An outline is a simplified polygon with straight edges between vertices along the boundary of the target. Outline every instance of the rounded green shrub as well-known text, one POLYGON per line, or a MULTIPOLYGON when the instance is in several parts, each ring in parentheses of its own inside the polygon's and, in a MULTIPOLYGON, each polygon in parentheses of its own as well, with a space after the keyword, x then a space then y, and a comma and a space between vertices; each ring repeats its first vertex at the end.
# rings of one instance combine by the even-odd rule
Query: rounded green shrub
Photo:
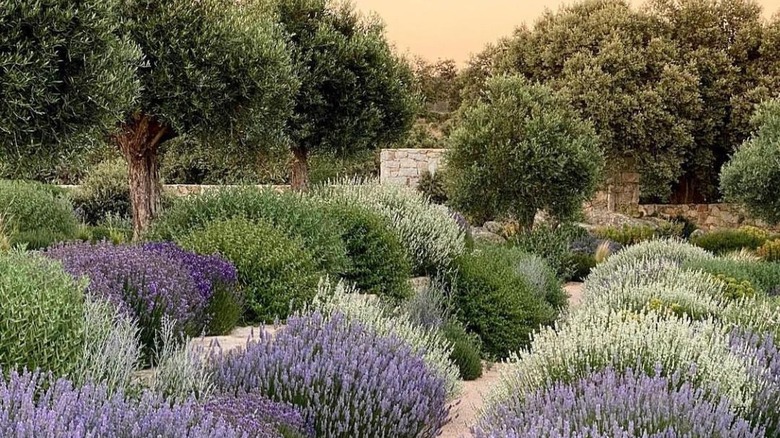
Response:
POLYGON ((302 308, 315 296, 321 272, 312 254, 306 249, 302 240, 290 237, 284 232, 265 222, 253 222, 245 218, 239 218, 210 222, 200 229, 196 229, 176 241, 183 247, 201 254, 220 254, 235 265, 239 274, 239 280, 244 290, 246 307, 246 316, 249 321, 273 322, 275 318, 286 318, 291 312, 302 308))
POLYGON ((482 342, 484 354, 492 358, 505 358, 512 352, 522 349, 529 344, 531 334, 541 326, 552 324, 556 319, 560 310, 557 306, 558 298, 549 303, 518 269, 516 263, 517 254, 506 248, 500 247, 485 247, 462 257, 456 262, 457 272, 451 280, 454 290, 453 296, 458 318, 465 326, 468 331, 478 335, 482 342))
POLYGON ((72 278, 59 264, 41 256, 18 251, 0 253, 0 322, 0 368, 7 369, 16 367, 51 371, 56 375, 63 375, 72 369, 81 355, 83 342, 83 313, 85 284, 72 278))
POLYGON ((716 254, 722 254, 733 251, 738 251, 744 248, 754 250, 764 244, 766 238, 748 230, 738 229, 724 229, 709 232, 698 235, 691 236, 690 241, 695 245, 716 254))
POLYGON ((344 202, 331 202, 327 208, 328 213, 340 224, 342 240, 346 248, 349 264, 341 274, 342 278, 352 283, 363 292, 387 297, 397 300, 405 299, 411 296, 412 290, 408 280, 412 276, 411 265, 400 239, 392 232, 389 221, 377 213, 365 207, 344 202))
POLYGON ((260 189, 253 187, 216 189, 199 196, 192 196, 175 200, 173 203, 153 225, 147 237, 154 241, 177 240, 197 228, 202 227, 213 221, 243 217, 253 221, 260 221, 270 224, 291 238, 303 242, 320 270, 333 275, 343 272, 348 263, 345 246, 342 241, 338 222, 324 211, 321 203, 297 193, 287 192, 280 193, 270 189, 260 189))
POLYGON ((54 187, 35 182, 0 180, 0 213, 4 218, 4 228, 12 244, 17 245, 23 244, 28 245, 28 249, 39 249, 57 241, 72 239, 78 232, 78 222, 74 214, 72 204, 64 193, 54 187))
POLYGON ((441 173, 437 172, 432 173, 426 170, 421 173, 417 186, 417 190, 422 193, 432 202, 436 204, 445 204, 448 199, 444 184, 444 181, 441 173))
POLYGON ((123 218, 128 218, 132 215, 127 165, 123 158, 101 162, 91 170, 79 189, 73 196, 75 209, 85 223, 92 225, 96 225, 108 216, 123 218))
POLYGON ((452 344, 452 351, 450 355, 450 360, 457 365, 461 379, 467 381, 474 380, 482 376, 482 364, 480 350, 478 343, 472 336, 467 333, 465 329, 461 324, 454 322, 450 322, 443 327, 444 338, 452 344))
POLYGON ((738 283, 748 282, 755 291, 767 295, 777 295, 776 291, 780 288, 780 264, 760 261, 736 260, 725 258, 711 258, 713 259, 693 260, 684 263, 683 267, 690 270, 698 270, 706 272, 716 276, 721 275, 738 283))

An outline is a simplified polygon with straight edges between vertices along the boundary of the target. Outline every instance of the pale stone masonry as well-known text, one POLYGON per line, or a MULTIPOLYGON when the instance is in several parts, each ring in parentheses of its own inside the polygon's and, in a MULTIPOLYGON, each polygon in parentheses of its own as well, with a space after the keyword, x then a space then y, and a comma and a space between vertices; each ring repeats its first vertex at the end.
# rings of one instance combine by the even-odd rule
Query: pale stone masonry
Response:
POLYGON ((380 182, 383 184, 395 184, 416 187, 422 174, 427 171, 433 174, 439 169, 443 162, 443 156, 446 149, 383 149, 380 154, 380 182))

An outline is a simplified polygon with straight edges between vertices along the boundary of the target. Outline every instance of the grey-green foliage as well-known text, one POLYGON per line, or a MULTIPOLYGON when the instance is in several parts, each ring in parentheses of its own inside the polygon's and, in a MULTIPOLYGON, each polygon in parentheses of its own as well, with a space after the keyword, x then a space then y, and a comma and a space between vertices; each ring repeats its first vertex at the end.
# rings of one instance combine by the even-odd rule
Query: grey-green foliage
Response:
POLYGON ((84 340, 81 354, 76 366, 70 377, 75 384, 85 384, 91 382, 99 382, 105 384, 109 392, 120 390, 127 392, 131 387, 133 375, 140 363, 140 346, 139 331, 135 322, 110 303, 99 299, 89 298, 85 301, 83 320, 84 340))
POLYGON ((12 243, 23 244, 35 234, 52 236, 52 239, 64 239, 71 238, 76 234, 78 222, 73 212, 73 207, 69 199, 55 187, 33 182, 0 180, 0 213, 5 217, 4 224, 12 243))
POLYGON ((461 110, 460 121, 450 137, 450 148, 447 155, 447 183, 451 204, 479 221, 500 217, 516 217, 523 226, 531 225, 537 210, 545 210, 553 216, 562 219, 570 217, 580 209, 583 202, 592 196, 599 181, 603 160, 597 137, 591 125, 579 118, 565 100, 545 86, 532 84, 517 75, 491 78, 487 83, 487 89, 479 99, 466 101, 461 110))
POLYGON ((44 157, 57 158, 63 154, 59 147, 60 142, 80 133, 114 126, 125 110, 134 102, 139 84, 133 72, 140 61, 140 52, 135 45, 120 37, 116 31, 118 22, 117 7, 119 0, 89 0, 78 2, 66 0, 21 1, 17 0, 1 0, 0 5, 0 71, 0 95, 3 101, 0 107, 0 162, 10 165, 44 157))
POLYGON ((174 401, 182 402, 192 397, 202 400, 207 398, 213 392, 213 386, 210 369, 207 365, 205 351, 185 337, 179 338, 176 334, 174 321, 166 317, 162 322, 161 328, 155 340, 155 361, 156 367, 151 383, 153 390, 164 395, 174 401))
POLYGON ((0 253, 0 329, 0 367, 7 369, 15 367, 48 370, 59 376, 71 371, 81 355, 83 342, 83 332, 84 282, 75 280, 62 269, 61 265, 36 254, 19 251, 0 253))
POLYGON ((93 167, 77 191, 73 194, 74 207, 83 221, 91 225, 96 225, 107 217, 129 218, 131 214, 130 195, 128 183, 128 172, 127 165, 121 158, 104 161, 93 167))
POLYGON ((780 98, 763 103, 758 109, 752 121, 758 130, 750 140, 746 141, 723 168, 721 174, 721 188, 727 200, 744 204, 750 213, 771 223, 780 223, 780 197, 777 192, 780 188, 780 98))
MULTIPOLYGON (((194 131, 199 133, 225 137, 219 145, 226 146, 228 140, 253 127, 261 128, 250 132, 275 137, 281 130, 291 108, 291 98, 297 88, 286 46, 277 23, 261 1, 206 0, 195 2, 184 0, 128 0, 121 3, 122 29, 140 46, 146 60, 137 73, 142 86, 137 109, 178 134, 194 131)), ((258 145, 250 142, 242 146, 258 145)))

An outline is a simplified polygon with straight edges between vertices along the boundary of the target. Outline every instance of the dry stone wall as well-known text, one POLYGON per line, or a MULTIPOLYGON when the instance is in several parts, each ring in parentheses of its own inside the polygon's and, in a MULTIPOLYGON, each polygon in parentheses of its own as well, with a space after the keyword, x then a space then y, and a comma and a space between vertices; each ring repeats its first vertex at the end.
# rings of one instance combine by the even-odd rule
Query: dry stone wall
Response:
POLYGON ((383 184, 395 184, 416 187, 422 174, 426 171, 431 173, 435 173, 443 163, 443 156, 446 149, 383 149, 380 154, 380 182, 383 184))

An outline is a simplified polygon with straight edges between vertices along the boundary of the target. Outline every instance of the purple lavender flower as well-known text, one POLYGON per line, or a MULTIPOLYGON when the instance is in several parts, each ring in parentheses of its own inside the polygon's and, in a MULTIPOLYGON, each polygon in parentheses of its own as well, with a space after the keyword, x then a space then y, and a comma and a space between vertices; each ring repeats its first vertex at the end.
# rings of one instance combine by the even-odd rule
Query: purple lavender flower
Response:
MULTIPOLYGON (((20 373, 14 371, 10 373, 8 380, 0 377, 0 436, 19 438, 68 438, 101 437, 145 438, 149 437, 172 438, 248 438, 252 435, 231 426, 223 419, 205 410, 193 401, 172 405, 159 395, 146 391, 137 399, 127 397, 120 392, 110 395, 104 385, 76 388, 68 380, 53 381, 49 375, 28 372, 20 373)), ((282 435, 270 435, 278 438, 282 435)))
POLYGON ((330 319, 315 313, 301 317, 291 317, 286 328, 277 334, 272 341, 267 335, 249 343, 246 351, 232 352, 216 359, 214 372, 217 389, 232 394, 256 391, 274 400, 292 403, 303 408, 307 419, 314 421, 316 436, 326 438, 337 437, 364 438, 382 437, 434 437, 448 418, 445 381, 426 366, 422 358, 412 353, 404 343, 395 338, 381 337, 336 313, 330 319))
POLYGON ((222 396, 211 399, 204 406, 205 410, 224 420, 238 430, 248 433, 254 438, 278 438, 281 431, 285 432, 285 437, 290 435, 314 438, 313 426, 310 421, 306 421, 301 410, 291 404, 275 402, 257 393, 236 396, 222 396))
POLYGON ((669 377, 661 377, 659 368, 654 376, 636 374, 630 369, 623 373, 607 368, 572 384, 558 383, 529 395, 516 394, 483 417, 473 430, 476 438, 574 438, 578 437, 599 438, 677 438, 740 438, 765 437, 763 430, 751 427, 750 423, 736 415, 727 399, 721 398, 714 402, 706 391, 693 387, 679 372, 669 377))
POLYGON ((151 353, 163 316, 176 320, 178 331, 198 336, 208 322, 206 309, 213 294, 215 286, 235 286, 237 274, 234 267, 218 256, 202 256, 182 250, 172 244, 149 244, 144 246, 122 245, 113 245, 107 242, 95 244, 77 242, 54 246, 44 253, 49 257, 61 261, 65 270, 75 277, 87 276, 90 280, 87 290, 91 295, 110 301, 138 321, 142 343, 147 361, 151 359, 151 353))

